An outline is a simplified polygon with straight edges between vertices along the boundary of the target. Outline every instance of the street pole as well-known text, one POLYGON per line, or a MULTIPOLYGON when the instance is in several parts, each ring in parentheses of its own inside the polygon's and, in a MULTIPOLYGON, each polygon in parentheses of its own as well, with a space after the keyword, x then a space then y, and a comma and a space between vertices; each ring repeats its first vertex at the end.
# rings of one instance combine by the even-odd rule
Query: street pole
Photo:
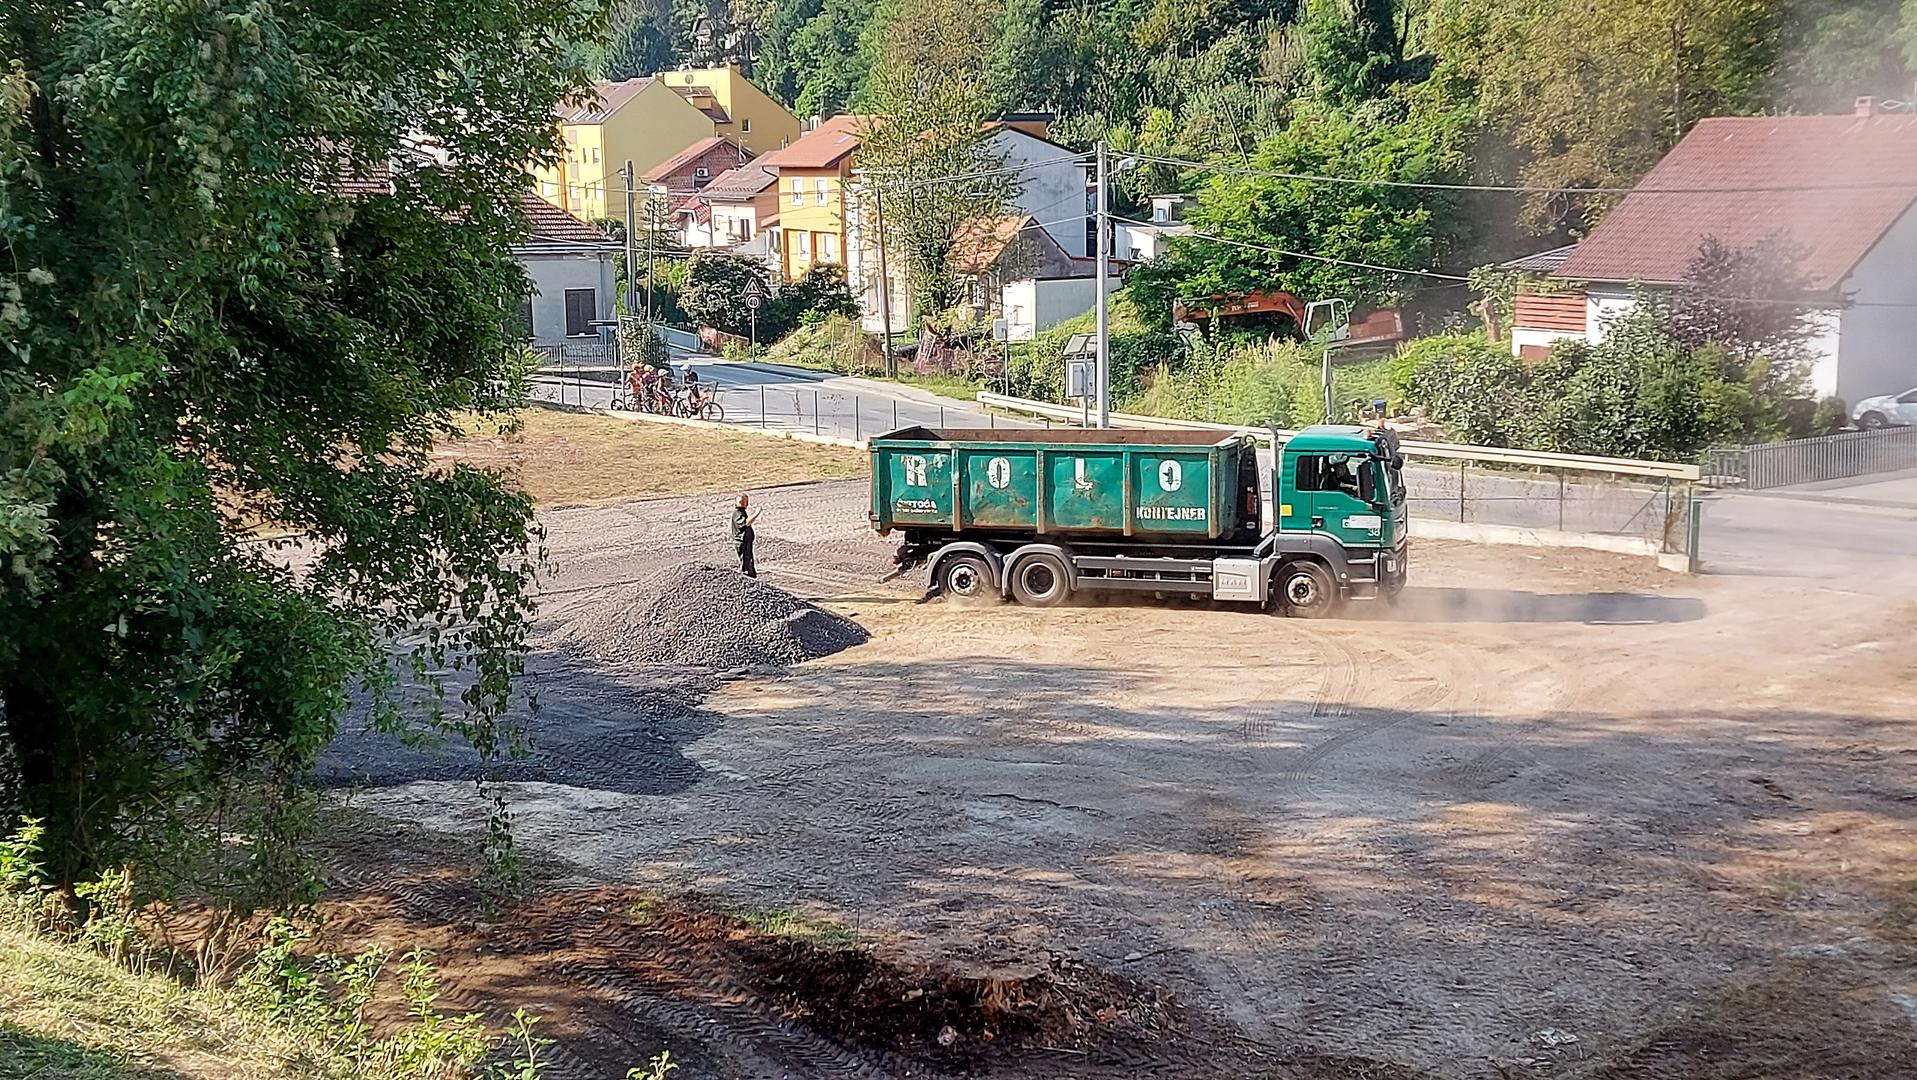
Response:
POLYGON ((629 159, 620 171, 625 189, 626 273, 626 309, 629 314, 636 314, 638 310, 635 276, 637 250, 634 180, 634 167, 629 159))
POLYGON ((647 240, 647 279, 645 309, 647 323, 653 322, 654 305, 653 301, 654 259, 657 226, 656 213, 657 209, 656 202, 649 194, 647 205, 648 235, 647 240))
POLYGON ((1105 141, 1101 140, 1096 143, 1095 191, 1095 221, 1097 232, 1096 254, 1095 377, 1099 428, 1109 428, 1109 346, 1108 273, 1110 234, 1108 198, 1108 148, 1105 141))
POLYGON ((1325 339, 1321 355, 1322 361, 1322 387, 1325 415, 1324 422, 1327 424, 1336 423, 1332 360, 1332 352, 1334 345, 1332 338, 1333 329, 1328 328, 1325 334, 1325 339))
POLYGON ((891 346, 892 328, 890 308, 890 283, 888 271, 881 188, 876 180, 873 189, 873 203, 878 252, 878 304, 880 320, 882 324, 882 353, 886 377, 897 378, 897 371, 891 346))

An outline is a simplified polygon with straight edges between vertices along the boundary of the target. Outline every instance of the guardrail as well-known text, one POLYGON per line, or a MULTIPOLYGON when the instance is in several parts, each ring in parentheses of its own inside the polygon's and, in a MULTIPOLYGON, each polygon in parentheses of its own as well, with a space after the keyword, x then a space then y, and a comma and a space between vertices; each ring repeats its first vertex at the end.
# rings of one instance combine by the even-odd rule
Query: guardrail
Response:
POLYGON ((1705 454, 1704 482, 1713 487, 1759 490, 1917 468, 1917 428, 1891 428, 1874 431, 1843 432, 1836 435, 1727 448, 1714 448, 1705 454))
MULTIPOLYGON (((1698 465, 1581 455, 1559 454, 1516 449, 1406 440, 1401 447, 1407 458, 1514 465, 1545 469, 1694 482, 1700 479, 1703 471, 1698 465)), ((1153 429, 1193 428, 1250 434, 1262 443, 1272 442, 1274 435, 1280 445, 1297 431, 1179 420, 1115 412, 1108 414, 1116 426, 1153 429)), ((1080 409, 986 392, 976 394, 981 405, 1072 422, 1079 420, 1080 409)))

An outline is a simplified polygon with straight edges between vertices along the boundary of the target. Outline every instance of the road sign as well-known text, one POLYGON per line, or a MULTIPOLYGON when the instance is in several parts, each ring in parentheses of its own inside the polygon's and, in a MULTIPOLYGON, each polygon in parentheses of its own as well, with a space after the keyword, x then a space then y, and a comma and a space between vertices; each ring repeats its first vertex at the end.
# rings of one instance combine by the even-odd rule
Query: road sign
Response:
POLYGON ((743 298, 748 309, 757 311, 763 304, 765 290, 763 284, 756 278, 750 278, 743 291, 743 298))

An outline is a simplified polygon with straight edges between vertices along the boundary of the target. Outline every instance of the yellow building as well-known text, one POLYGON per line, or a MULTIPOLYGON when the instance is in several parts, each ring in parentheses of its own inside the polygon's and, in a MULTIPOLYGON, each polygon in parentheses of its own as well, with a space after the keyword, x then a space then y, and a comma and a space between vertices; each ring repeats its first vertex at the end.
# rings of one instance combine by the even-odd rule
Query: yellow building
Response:
POLYGON ((722 67, 673 71, 659 76, 672 89, 714 120, 716 133, 757 155, 768 153, 797 141, 801 133, 801 122, 793 113, 744 77, 736 65, 727 64, 722 67))
POLYGON ((700 140, 720 135, 756 153, 780 147, 798 138, 799 120, 728 66, 720 68, 687 70, 617 82, 597 81, 586 100, 562 106, 558 116, 564 146, 560 160, 552 166, 533 168, 536 192, 548 202, 588 221, 624 213, 624 187, 618 172, 629 160, 639 176, 700 140))
POLYGON ((780 256, 784 279, 797 280, 815 263, 845 265, 847 245, 847 186, 852 176, 854 154, 860 146, 859 133, 870 118, 858 115, 840 115, 827 120, 788 146, 760 157, 755 163, 778 176, 780 256))

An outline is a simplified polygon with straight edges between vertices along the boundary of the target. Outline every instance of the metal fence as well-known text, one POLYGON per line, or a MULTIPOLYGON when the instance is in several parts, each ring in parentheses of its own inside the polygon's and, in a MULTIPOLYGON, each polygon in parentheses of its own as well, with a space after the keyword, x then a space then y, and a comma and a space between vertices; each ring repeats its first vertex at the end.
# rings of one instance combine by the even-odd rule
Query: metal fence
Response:
POLYGON ((1694 484, 1681 479, 1619 477, 1580 471, 1519 468, 1462 463, 1410 464, 1405 470, 1407 500, 1413 520, 1576 535, 1591 539, 1593 547, 1613 543, 1617 549, 1676 554, 1689 552, 1694 542, 1691 532, 1694 484))
POLYGON ((1703 468, 1704 482, 1713 487, 1758 490, 1917 468, 1917 428, 1893 428, 1874 431, 1845 432, 1837 435, 1707 451, 1703 468))

